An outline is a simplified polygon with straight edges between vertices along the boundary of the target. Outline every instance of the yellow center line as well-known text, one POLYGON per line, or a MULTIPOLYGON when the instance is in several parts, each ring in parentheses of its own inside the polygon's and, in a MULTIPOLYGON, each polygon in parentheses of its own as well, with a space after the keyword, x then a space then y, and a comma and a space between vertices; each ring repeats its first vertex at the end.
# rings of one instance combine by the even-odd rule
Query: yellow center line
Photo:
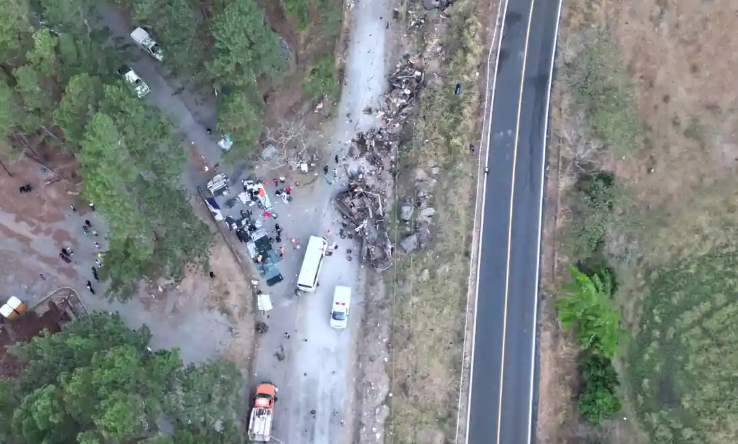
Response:
POLYGON ((500 444, 501 423, 503 392, 504 369, 505 363, 505 353, 508 303, 509 293, 511 245, 512 241, 513 204, 514 196, 516 169, 520 124, 520 120, 522 105, 525 73, 533 10, 535 0, 532 0, 528 20, 522 66, 521 79, 514 146, 511 182, 510 209, 509 217, 508 240, 506 268, 505 290, 503 320, 503 329, 500 376, 500 385, 498 405, 497 432, 496 444, 500 444))

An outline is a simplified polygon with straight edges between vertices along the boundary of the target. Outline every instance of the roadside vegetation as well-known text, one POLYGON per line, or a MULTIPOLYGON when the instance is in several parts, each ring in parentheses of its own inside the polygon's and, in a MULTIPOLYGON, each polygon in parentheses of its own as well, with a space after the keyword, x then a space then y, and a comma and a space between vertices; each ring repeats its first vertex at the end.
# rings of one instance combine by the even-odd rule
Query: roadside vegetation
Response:
POLYGON ((580 380, 575 391, 580 416, 594 425, 583 430, 570 422, 557 428, 569 428, 571 434, 542 442, 565 442, 585 434, 592 442, 674 444, 701 442, 717 444, 734 440, 738 411, 734 402, 734 330, 737 251, 734 198, 738 185, 735 179, 736 156, 726 151, 737 123, 731 111, 737 95, 727 88, 701 89, 700 67, 714 59, 725 62, 713 72, 729 72, 734 61, 731 54, 690 52, 679 43, 689 39, 696 45, 706 45, 716 31, 710 26, 693 35, 678 29, 673 37, 661 35, 658 30, 671 25, 687 8, 705 16, 721 13, 725 5, 712 5, 706 11, 691 3, 660 5, 660 16, 641 15, 657 5, 650 0, 643 2, 624 2, 605 11, 587 1, 569 2, 559 47, 560 80, 554 100, 554 152, 561 155, 558 176, 561 204, 559 215, 559 263, 575 263, 573 281, 558 275, 558 315, 562 326, 575 329, 571 341, 580 344, 603 336, 587 324, 603 328, 614 324, 628 331, 619 334, 615 354, 587 345, 579 357, 580 380), (660 81, 663 72, 672 73, 674 81, 660 81), (592 313, 581 307, 600 307, 592 313))
POLYGON ((243 382, 239 372, 231 362, 212 361, 196 366, 183 366, 176 350, 148 351, 147 346, 150 336, 147 327, 136 330, 129 329, 118 316, 97 312, 66 325, 61 332, 54 334, 45 333, 24 344, 14 346, 10 351, 25 365, 19 377, 0 379, 0 441, 10 444, 58 444, 74 442, 82 444, 101 444, 107 442, 134 442, 150 444, 198 444, 213 443, 234 444, 243 442, 237 419, 243 404, 238 393, 243 382))
MULTIPOLYGON (((136 97, 135 93, 120 79, 115 77, 115 68, 121 64, 121 55, 107 49, 105 34, 93 32, 78 20, 73 20, 55 9, 33 10, 30 4, 21 0, 3 3, 7 26, 0 29, 0 54, 4 60, 0 96, 4 112, 0 121, 0 136, 8 142, 4 156, 9 157, 28 155, 40 160, 58 150, 73 155, 79 163, 84 198, 103 212, 111 230, 110 245, 100 277, 110 279, 112 291, 125 300, 140 277, 164 274, 179 277, 184 264, 203 262, 211 237, 208 229, 195 215, 178 185, 184 154, 172 134, 170 125, 159 112, 136 97), (49 28, 31 26, 35 15, 66 18, 49 28)), ((76 4, 81 14, 90 14, 89 5, 76 4)))
MULTIPOLYGON (((441 71, 425 72, 426 80, 438 75, 439 81, 423 89, 405 143, 399 148, 396 196, 398 204, 406 197, 415 199, 417 182, 432 182, 432 205, 437 211, 430 226, 433 238, 426 250, 397 255, 394 275, 388 289, 392 310, 391 362, 388 367, 393 395, 389 402, 390 410, 386 439, 390 443, 426 443, 451 442, 455 438, 467 299, 471 241, 473 226, 478 156, 469 153, 468 144, 479 139, 477 124, 481 94, 474 74, 483 58, 487 35, 477 18, 482 15, 478 1, 455 1, 447 27, 435 24, 438 19, 437 11, 430 12, 426 25, 414 34, 416 49, 422 50, 421 43, 438 37, 454 48, 442 56, 441 71), (451 79, 461 81, 465 86, 463 94, 455 96, 451 79)), ((398 222, 396 245, 413 225, 412 221, 407 225, 398 222)), ((422 13, 423 7, 419 2, 409 2, 405 7, 422 13)))

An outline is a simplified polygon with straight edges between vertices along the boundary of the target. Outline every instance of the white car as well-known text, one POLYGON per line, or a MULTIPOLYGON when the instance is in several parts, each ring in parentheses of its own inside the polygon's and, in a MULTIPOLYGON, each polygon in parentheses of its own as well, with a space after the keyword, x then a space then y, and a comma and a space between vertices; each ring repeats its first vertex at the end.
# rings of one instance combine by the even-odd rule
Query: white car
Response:
POLYGON ((116 72, 123 77, 127 83, 133 86, 138 97, 142 98, 150 93, 150 89, 146 83, 136 74, 134 70, 126 65, 122 65, 116 72))
POLYGON ((131 38, 142 48, 146 51, 152 56, 159 61, 163 61, 163 54, 162 50, 160 46, 155 40, 151 38, 147 31, 142 28, 138 27, 131 32, 131 38))
POLYGON ((351 288, 343 286, 336 286, 334 293, 332 308, 330 316, 330 326, 337 329, 346 329, 348 325, 351 297, 351 288))

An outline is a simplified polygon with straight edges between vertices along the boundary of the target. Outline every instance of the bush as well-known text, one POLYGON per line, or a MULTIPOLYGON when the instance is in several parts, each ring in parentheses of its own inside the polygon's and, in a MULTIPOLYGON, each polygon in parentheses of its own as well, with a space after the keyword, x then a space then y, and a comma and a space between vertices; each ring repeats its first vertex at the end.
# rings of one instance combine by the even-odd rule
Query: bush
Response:
POLYGON ((584 386, 578 398, 578 412, 590 423, 597 424, 617 413, 621 408, 621 402, 615 390, 619 385, 619 379, 610 359, 598 353, 592 352, 586 352, 580 363, 580 373, 583 380, 584 386))
POLYGON ((589 258, 599 251, 604 241, 607 229, 617 198, 617 191, 614 176, 611 172, 602 172, 581 179, 573 196, 571 205, 572 219, 569 229, 569 246, 572 256, 578 260, 584 260, 589 258))

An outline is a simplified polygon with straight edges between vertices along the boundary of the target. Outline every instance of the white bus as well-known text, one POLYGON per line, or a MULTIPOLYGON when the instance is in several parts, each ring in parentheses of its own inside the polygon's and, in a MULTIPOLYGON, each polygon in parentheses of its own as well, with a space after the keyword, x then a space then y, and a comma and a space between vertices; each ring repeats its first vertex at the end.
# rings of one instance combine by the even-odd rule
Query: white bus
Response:
POLYGON ((318 285, 318 278, 322 265, 323 260, 328 246, 327 240, 321 237, 311 236, 305 250, 305 255, 301 269, 298 277, 297 286, 299 290, 310 292, 315 292, 318 285))

